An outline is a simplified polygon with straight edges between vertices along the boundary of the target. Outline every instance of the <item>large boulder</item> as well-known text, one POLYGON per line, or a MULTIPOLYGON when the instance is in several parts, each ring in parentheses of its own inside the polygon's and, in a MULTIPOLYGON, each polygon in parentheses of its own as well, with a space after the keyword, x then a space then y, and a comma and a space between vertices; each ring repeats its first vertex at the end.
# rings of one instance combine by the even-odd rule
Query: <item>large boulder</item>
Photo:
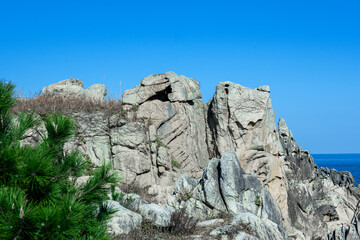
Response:
POLYGON ((111 234, 115 235, 115 236, 123 234, 127 234, 132 231, 141 226, 142 220, 142 216, 139 214, 131 211, 125 208, 117 202, 112 200, 108 200, 106 203, 116 211, 112 216, 108 222, 107 224, 108 232, 111 234))
POLYGON ((105 85, 101 84, 93 84, 88 88, 84 90, 87 98, 92 99, 96 101, 106 102, 107 89, 105 85))
POLYGON ((104 84, 95 84, 86 89, 83 89, 83 82, 79 79, 74 78, 70 78, 50 85, 46 87, 44 87, 42 91, 43 95, 45 95, 67 97, 86 98, 95 101, 102 101, 102 102, 106 101, 107 90, 104 84))
POLYGON ((151 221, 157 226, 162 227, 166 227, 170 226, 171 222, 171 218, 172 214, 176 211, 172 208, 163 206, 156 204, 152 203, 150 204, 143 204, 139 206, 139 212, 147 219, 151 221))
POLYGON ((261 219, 255 215, 251 213, 239 213, 234 217, 229 225, 222 226, 215 229, 209 235, 228 235, 233 236, 233 239, 240 240, 247 239, 256 240, 260 240, 264 239, 269 240, 287 240, 288 238, 285 231, 280 227, 276 224, 271 221, 265 219, 261 219))

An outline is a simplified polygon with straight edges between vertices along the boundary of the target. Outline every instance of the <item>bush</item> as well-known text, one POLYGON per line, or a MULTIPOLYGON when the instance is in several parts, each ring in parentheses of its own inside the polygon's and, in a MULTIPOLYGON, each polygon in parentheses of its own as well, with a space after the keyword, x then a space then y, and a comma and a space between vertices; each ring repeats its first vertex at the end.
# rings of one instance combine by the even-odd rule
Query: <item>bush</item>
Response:
POLYGON ((194 233, 198 220, 197 220, 186 213, 184 208, 180 210, 178 210, 172 214, 170 222, 170 226, 168 227, 168 231, 173 234, 175 235, 179 234, 184 235, 189 235, 194 233))
POLYGON ((74 133, 75 122, 71 118, 58 114, 44 115, 41 119, 31 112, 26 114, 19 112, 16 119, 10 114, 10 110, 16 103, 14 96, 14 85, 0 82, 0 239, 110 239, 106 231, 106 222, 114 211, 110 207, 103 203, 107 198, 106 185, 110 183, 116 183, 119 179, 110 171, 111 165, 105 165, 91 172, 90 177, 86 184, 78 186, 75 184, 77 177, 81 176, 89 167, 89 161, 84 159, 79 152, 65 153, 63 149, 64 144, 74 133), (47 134, 37 146, 21 146, 20 142, 23 138, 26 131, 38 125, 43 120, 47 134))

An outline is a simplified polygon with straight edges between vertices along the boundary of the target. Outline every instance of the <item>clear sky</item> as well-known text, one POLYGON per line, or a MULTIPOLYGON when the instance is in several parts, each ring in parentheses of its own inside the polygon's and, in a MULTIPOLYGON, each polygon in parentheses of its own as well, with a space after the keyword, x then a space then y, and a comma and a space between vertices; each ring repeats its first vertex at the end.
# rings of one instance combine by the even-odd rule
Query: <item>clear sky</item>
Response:
POLYGON ((71 77, 80 78, 87 87, 95 83, 104 83, 113 97, 117 97, 126 89, 132 88, 147 75, 169 71, 194 78, 200 82, 204 101, 210 100, 215 90, 216 84, 221 81, 231 81, 253 88, 262 85, 269 85, 277 120, 280 116, 286 120, 297 142, 312 153, 360 153, 360 1, 354 1, 221 1, 154 1, 78 1, 56 0, 38 1, 0 0, 0 78, 12 81, 25 91, 33 93, 52 83, 71 77))

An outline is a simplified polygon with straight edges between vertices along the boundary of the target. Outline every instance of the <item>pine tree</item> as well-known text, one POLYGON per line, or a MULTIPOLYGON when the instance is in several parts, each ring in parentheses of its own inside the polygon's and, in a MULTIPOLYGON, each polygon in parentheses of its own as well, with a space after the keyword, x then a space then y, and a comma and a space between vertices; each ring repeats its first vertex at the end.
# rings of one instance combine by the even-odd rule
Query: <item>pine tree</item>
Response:
POLYGON ((64 143, 75 134, 75 122, 69 117, 55 113, 41 117, 33 113, 19 114, 15 117, 11 115, 10 109, 16 104, 13 84, 1 82, 0 87, 0 239, 107 239, 111 238, 106 232, 106 222, 114 211, 103 202, 107 199, 107 185, 115 183, 120 179, 111 172, 111 166, 106 164, 92 172, 89 167, 89 162, 78 152, 64 153, 64 143), (24 139, 26 131, 39 125, 40 123, 44 124, 47 132, 40 143, 35 146, 23 146, 19 143, 24 139), (90 172, 90 177, 86 184, 78 186, 75 183, 77 178, 86 172, 90 172))

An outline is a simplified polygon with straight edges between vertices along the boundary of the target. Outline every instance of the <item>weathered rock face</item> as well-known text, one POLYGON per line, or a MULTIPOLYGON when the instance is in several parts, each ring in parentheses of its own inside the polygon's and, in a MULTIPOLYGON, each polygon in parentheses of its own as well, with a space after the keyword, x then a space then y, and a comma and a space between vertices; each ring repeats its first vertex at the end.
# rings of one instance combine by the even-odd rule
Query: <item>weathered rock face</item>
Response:
POLYGON ((301 149, 296 143, 284 120, 280 118, 279 127, 280 138, 286 152, 284 169, 288 180, 288 193, 289 199, 288 203, 289 211, 289 215, 292 225, 298 229, 302 228, 316 236, 323 236, 328 231, 333 231, 340 226, 350 224, 357 203, 359 199, 359 189, 354 186, 354 180, 349 172, 340 172, 323 168, 318 169, 312 158, 308 152, 301 149), (312 229, 319 231, 317 235, 312 229), (316 230, 313 226, 317 226, 316 230))
POLYGON ((171 208, 162 206, 152 203, 150 204, 142 204, 139 208, 139 212, 147 219, 153 222, 156 226, 165 227, 169 226, 170 225, 171 217, 175 210, 171 208))
POLYGON ((134 88, 129 90, 126 90, 123 95, 123 104, 137 104, 139 105, 149 100, 158 99, 164 101, 179 102, 191 101, 196 99, 201 98, 200 88, 200 84, 196 80, 182 76, 178 76, 173 72, 169 72, 162 74, 157 74, 146 77, 141 81, 141 83, 134 88))
MULTIPOLYGON (((172 72, 157 74, 144 78, 138 86, 125 92, 123 98, 125 112, 110 116, 101 112, 85 113, 75 113, 71 114, 77 123, 78 132, 76 137, 66 144, 66 149, 78 150, 89 156, 95 166, 99 166, 105 161, 111 161, 115 169, 119 170, 125 184, 133 184, 147 189, 149 194, 156 196, 155 201, 164 203, 167 194, 171 193, 173 184, 182 173, 186 173, 192 177, 200 177, 203 170, 209 158, 206 141, 205 111, 200 92, 200 84, 193 79, 182 76, 178 76, 172 72)), ((44 88, 44 94, 62 96, 83 97, 88 95, 98 99, 106 96, 106 90, 101 85, 96 84, 84 90, 82 81, 75 79, 68 79, 44 88)))
POLYGON ((228 82, 221 82, 217 86, 215 95, 209 105, 207 117, 208 127, 208 145, 210 149, 211 156, 219 157, 224 152, 230 150, 235 151, 240 162, 245 171, 251 173, 255 173, 260 180, 267 184, 273 196, 278 202, 282 210, 286 204, 286 182, 282 165, 284 152, 280 142, 275 122, 275 116, 271 105, 270 90, 268 86, 264 86, 254 89, 250 89, 234 83, 228 82))
MULTIPOLYGON (((133 89, 125 91, 123 98, 123 103, 132 104, 139 107, 136 113, 137 118, 142 120, 144 124, 144 130, 147 134, 145 141, 141 140, 140 142, 147 143, 148 151, 140 157, 143 161, 142 166, 148 168, 141 171, 146 174, 138 176, 141 182, 141 186, 147 185, 152 187, 148 189, 154 194, 158 194, 162 192, 170 193, 174 182, 181 173, 186 173, 192 177, 199 177, 209 158, 205 136, 205 115, 204 106, 201 100, 200 87, 199 83, 192 79, 187 78, 183 76, 177 76, 174 72, 170 72, 163 74, 157 74, 144 78, 141 83, 133 89)), ((116 162, 123 163, 122 169, 127 168, 131 171, 136 169, 123 161, 124 157, 123 152, 118 152, 116 162)), ((165 198, 160 194, 158 199, 163 201, 165 198)), ((139 147, 133 146, 134 151, 138 151, 139 147)), ((133 162, 139 162, 139 159, 129 160, 133 162)), ((137 139, 144 139, 144 137, 137 137, 137 139)))
MULTIPOLYGON (((289 218, 291 226, 299 231, 305 232, 309 236, 316 238, 319 238, 325 236, 327 232, 327 226, 324 222, 319 212, 311 193, 311 186, 310 184, 314 179, 316 175, 316 165, 308 152, 301 149, 296 143, 284 120, 280 118, 279 125, 279 133, 280 139, 285 151, 285 157, 283 167, 286 175, 287 183, 287 195, 288 195, 286 216, 289 218)), ((306 235, 302 233, 302 237, 306 237, 306 235)))
POLYGON ((65 149, 74 150, 78 150, 82 152, 87 155, 95 166, 100 166, 106 161, 111 161, 110 141, 108 131, 108 118, 103 112, 98 112, 85 114, 81 113, 77 113, 71 114, 77 124, 77 134, 75 138, 74 138, 65 145, 65 149))
MULTIPOLYGON (((65 146, 69 149, 77 149, 89 156, 95 166, 99 166, 105 161, 112 161, 115 170, 120 171, 124 183, 141 187, 154 196, 154 203, 165 204, 166 196, 174 192, 167 202, 170 206, 178 209, 184 207, 200 219, 226 212, 236 216, 243 214, 240 220, 267 233, 273 224, 285 229, 288 235, 301 239, 323 239, 329 231, 333 231, 341 226, 350 224, 356 204, 360 197, 360 189, 355 187, 351 174, 323 168, 318 169, 309 153, 298 146, 284 120, 280 119, 277 129, 268 86, 251 89, 229 82, 218 83, 213 99, 207 103, 202 103, 199 83, 193 79, 169 73, 157 74, 146 77, 134 89, 126 90, 123 96, 124 112, 110 116, 101 112, 72 114, 77 123, 78 129, 77 136, 65 146)), ((94 85, 84 90, 82 82, 77 79, 68 79, 44 88, 43 93, 64 96, 93 96, 97 99, 105 99, 106 88, 101 85, 94 85)), ((142 210, 145 217, 156 221, 159 212, 141 202, 133 208, 140 213, 140 205, 144 205, 142 210)), ((273 232, 269 235, 243 235, 240 230, 238 238, 261 239, 283 239, 270 236, 285 236, 282 231, 273 232)), ((29 134, 29 141, 36 142, 37 134, 29 134)), ((231 224, 218 231, 235 228, 231 224)))
POLYGON ((109 233, 115 235, 126 234, 141 226, 142 220, 142 216, 139 214, 131 211, 125 208, 117 202, 112 200, 107 200, 107 204, 115 210, 117 210, 117 211, 111 218, 107 224, 109 233))
POLYGON ((45 94, 54 96, 71 97, 78 97, 82 98, 85 97, 91 99, 95 101, 104 101, 106 100, 107 90, 104 84, 95 84, 86 89, 83 89, 83 83, 81 80, 74 78, 70 78, 50 85, 47 87, 43 88, 42 93, 45 94))
POLYGON ((207 124, 208 143, 210 155, 218 157, 227 150, 234 150, 240 162, 245 171, 251 173, 255 173, 259 179, 268 187, 273 197, 277 202, 283 214, 285 224, 289 232, 296 234, 298 230, 292 229, 288 211, 287 181, 284 170, 284 162, 285 154, 275 122, 275 116, 271 105, 270 90, 268 86, 264 86, 254 89, 250 89, 234 83, 228 82, 222 82, 217 85, 216 92, 212 100, 208 105, 207 124))
POLYGON ((331 232, 327 235, 327 240, 356 240, 360 239, 360 224, 358 220, 359 219, 355 219, 355 223, 348 226, 342 226, 331 232))
POLYGON ((204 219, 209 216, 215 216, 220 212, 227 212, 230 214, 235 215, 242 213, 250 212, 260 217, 268 219, 281 226, 282 222, 280 209, 268 190, 257 178, 255 174, 249 174, 244 172, 233 150, 224 153, 220 159, 215 158, 210 161, 205 169, 201 178, 196 186, 192 185, 196 182, 189 178, 181 177, 175 185, 176 189, 175 194, 168 199, 168 204, 173 207, 178 208, 182 204, 184 204, 189 213, 202 219, 204 219), (188 194, 188 200, 193 199, 192 201, 185 201, 185 203, 180 202, 185 200, 182 196, 188 194), (193 191, 188 191, 193 187, 193 191), (198 206, 202 204, 202 208, 198 206))
POLYGON ((231 224, 220 227, 211 232, 210 235, 225 235, 230 233, 239 237, 252 236, 261 239, 286 239, 286 234, 282 227, 282 219, 280 209, 268 190, 257 178, 255 174, 247 174, 241 167, 236 155, 232 150, 224 153, 220 159, 215 158, 210 161, 204 171, 202 178, 197 181, 188 177, 183 176, 179 178, 175 185, 175 190, 173 195, 168 198, 168 205, 178 209, 185 208, 187 213, 201 220, 218 216, 221 211, 234 216, 231 224))

